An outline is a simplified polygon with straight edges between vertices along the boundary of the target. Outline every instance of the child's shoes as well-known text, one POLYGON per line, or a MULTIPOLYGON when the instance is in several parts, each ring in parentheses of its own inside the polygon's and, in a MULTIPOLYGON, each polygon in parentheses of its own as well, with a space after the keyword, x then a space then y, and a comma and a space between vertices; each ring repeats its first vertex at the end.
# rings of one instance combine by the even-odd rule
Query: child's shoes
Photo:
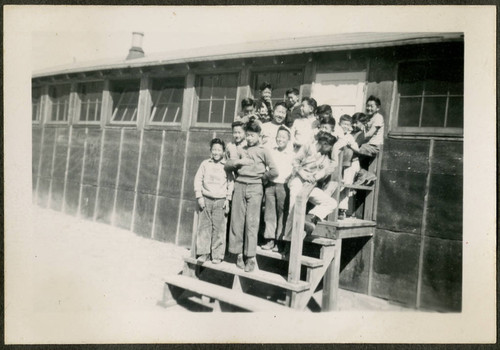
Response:
POLYGON ((209 258, 210 258, 208 254, 202 254, 204 255, 200 255, 197 259, 198 262, 203 263, 209 260, 209 258))
POLYGON ((236 265, 238 268, 243 269, 245 268, 245 262, 244 264, 243 254, 238 254, 237 258, 236 265))
POLYGON ((272 250, 275 246, 275 241, 273 239, 269 239, 266 244, 265 244, 260 247, 264 250, 272 250))
POLYGON ((212 263, 215 264, 219 264, 223 261, 220 259, 212 259, 212 263))
POLYGON ((256 260, 255 257, 251 257, 253 258, 248 258, 245 265, 244 270, 246 272, 252 272, 255 268, 256 264, 256 260))

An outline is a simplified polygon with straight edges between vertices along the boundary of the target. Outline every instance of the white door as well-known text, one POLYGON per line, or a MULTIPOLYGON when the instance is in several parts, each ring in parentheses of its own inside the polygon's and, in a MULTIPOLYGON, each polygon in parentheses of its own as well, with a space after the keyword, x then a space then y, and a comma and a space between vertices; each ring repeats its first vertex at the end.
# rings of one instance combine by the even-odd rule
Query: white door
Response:
POLYGON ((318 103, 318 105, 327 104, 331 106, 333 111, 333 115, 337 121, 342 114, 352 115, 357 112, 364 112, 364 93, 366 82, 366 72, 348 72, 346 73, 320 73, 316 74, 315 80, 312 85, 312 90, 311 95, 318 103))

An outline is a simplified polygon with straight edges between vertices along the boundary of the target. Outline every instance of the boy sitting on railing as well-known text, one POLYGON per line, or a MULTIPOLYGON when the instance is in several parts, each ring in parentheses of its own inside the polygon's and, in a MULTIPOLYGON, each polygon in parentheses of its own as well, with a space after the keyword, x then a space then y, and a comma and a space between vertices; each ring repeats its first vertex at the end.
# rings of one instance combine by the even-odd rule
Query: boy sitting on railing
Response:
MULTIPOLYGON (((316 186, 317 182, 323 179, 332 173, 336 166, 335 162, 332 159, 332 148, 336 141, 335 136, 325 132, 320 132, 317 143, 303 145, 295 157, 292 176, 288 184, 290 196, 289 199, 289 214, 285 234, 282 240, 291 241, 292 225, 292 215, 296 199, 305 185, 316 186)), ((308 200, 316 206, 309 212, 316 221, 322 220, 337 207, 337 203, 335 199, 318 187, 313 187, 308 200)), ((286 254, 287 248, 285 248, 284 254, 286 254)))

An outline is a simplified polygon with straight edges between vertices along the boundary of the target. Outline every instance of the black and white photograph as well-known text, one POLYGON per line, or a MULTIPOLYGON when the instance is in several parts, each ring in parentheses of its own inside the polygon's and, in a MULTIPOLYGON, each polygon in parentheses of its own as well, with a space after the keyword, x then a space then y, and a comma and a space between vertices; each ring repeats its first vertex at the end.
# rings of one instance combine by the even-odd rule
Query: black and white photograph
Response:
POLYGON ((432 343, 495 342, 496 180, 495 6, 300 6, 7 6, 4 11, 5 163, 5 340, 6 344, 121 343, 315 343, 376 342, 432 343))

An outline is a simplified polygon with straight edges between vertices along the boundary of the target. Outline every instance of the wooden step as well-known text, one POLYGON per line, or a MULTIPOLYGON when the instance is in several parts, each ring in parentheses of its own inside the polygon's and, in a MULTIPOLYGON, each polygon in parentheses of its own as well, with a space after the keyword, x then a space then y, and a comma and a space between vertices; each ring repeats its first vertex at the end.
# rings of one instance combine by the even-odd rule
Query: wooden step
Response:
POLYGON ((374 187, 376 186, 366 186, 362 185, 346 184, 342 184, 342 187, 352 189, 359 190, 363 190, 370 191, 374 190, 374 187))
POLYGON ((323 246, 335 246, 336 244, 335 240, 333 239, 317 236, 307 235, 304 239, 305 242, 307 242, 323 246))
POLYGON ((342 239, 349 238, 373 236, 375 231, 376 222, 372 221, 353 218, 347 218, 343 220, 319 222, 315 228, 311 235, 332 239, 342 239))
MULTIPOLYGON (((286 261, 290 260, 288 256, 283 256, 282 254, 278 252, 274 252, 270 250, 265 250, 260 247, 257 247, 256 253, 258 255, 267 257, 280 260, 286 261)), ((315 258, 303 255, 301 258, 301 264, 307 267, 314 268, 320 267, 323 266, 323 261, 320 259, 315 258)))
POLYGON ((167 277, 165 283, 168 285, 177 287, 200 295, 201 296, 205 296, 233 305, 248 311, 265 312, 276 312, 291 311, 292 309, 268 300, 247 294, 211 283, 207 282, 191 277, 180 275, 172 275, 167 277))
POLYGON ((291 283, 287 281, 287 278, 279 274, 269 272, 257 269, 251 272, 246 272, 242 269, 238 268, 235 264, 224 261, 219 264, 213 264, 212 262, 208 261, 202 264, 195 259, 190 257, 185 257, 184 261, 189 264, 201 266, 211 269, 216 270, 254 280, 279 287, 289 290, 299 292, 309 289, 309 283, 302 281, 295 283, 291 283))

